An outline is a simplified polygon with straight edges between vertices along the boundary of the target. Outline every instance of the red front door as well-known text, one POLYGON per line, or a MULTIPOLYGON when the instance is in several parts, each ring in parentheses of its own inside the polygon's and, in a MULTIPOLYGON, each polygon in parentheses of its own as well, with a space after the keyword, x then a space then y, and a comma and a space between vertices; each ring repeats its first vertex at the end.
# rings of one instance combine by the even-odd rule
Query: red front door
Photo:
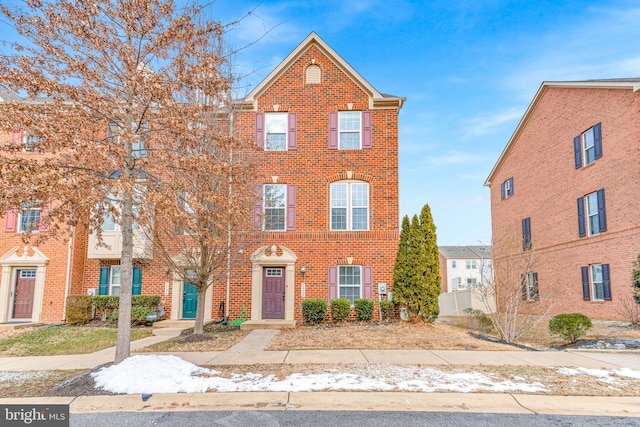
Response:
POLYGON ((16 282, 14 292, 13 314, 11 318, 18 319, 29 319, 32 317, 35 283, 36 269, 22 269, 17 271, 16 276, 16 282))
POLYGON ((262 315, 263 319, 284 319, 285 274, 283 267, 265 267, 263 270, 263 294, 262 315))

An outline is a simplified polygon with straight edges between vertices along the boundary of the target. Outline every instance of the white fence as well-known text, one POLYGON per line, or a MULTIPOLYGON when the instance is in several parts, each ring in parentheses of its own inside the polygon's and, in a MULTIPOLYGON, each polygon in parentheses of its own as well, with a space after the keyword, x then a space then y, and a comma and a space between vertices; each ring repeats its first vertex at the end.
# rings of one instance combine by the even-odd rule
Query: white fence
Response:
POLYGON ((463 311, 466 309, 480 310, 486 313, 495 311, 495 301, 492 300, 490 309, 488 309, 480 297, 478 290, 468 289, 470 290, 464 290, 445 293, 440 294, 438 301, 440 310, 440 316, 459 316, 468 315, 463 311))

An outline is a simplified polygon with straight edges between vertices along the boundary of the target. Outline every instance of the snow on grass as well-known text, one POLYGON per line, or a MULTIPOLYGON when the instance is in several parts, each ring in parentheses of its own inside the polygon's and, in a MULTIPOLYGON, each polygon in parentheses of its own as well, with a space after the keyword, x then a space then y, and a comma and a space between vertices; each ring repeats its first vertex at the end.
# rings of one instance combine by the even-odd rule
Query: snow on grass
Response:
POLYGON ((611 370, 597 369, 592 369, 579 367, 577 368, 558 368, 557 372, 564 375, 570 376, 582 374, 596 377, 607 383, 613 383, 619 380, 620 377, 632 378, 635 379, 640 379, 640 371, 635 371, 629 368, 624 368, 611 370))
POLYGON ((283 379, 279 379, 272 375, 265 376, 253 373, 234 374, 227 378, 220 377, 218 371, 202 368, 170 355, 135 355, 116 365, 104 368, 92 374, 97 387, 116 393, 130 394, 175 393, 181 392, 200 393, 212 390, 220 392, 274 391, 285 391, 289 392, 330 390, 337 391, 416 391, 429 392, 442 391, 465 392, 485 391, 504 392, 542 392, 547 391, 542 383, 528 383, 516 380, 509 381, 474 372, 458 372, 450 373, 431 368, 389 365, 371 365, 346 373, 335 372, 316 374, 292 374, 283 379))
POLYGON ((46 377, 50 374, 48 372, 38 371, 15 372, 5 371, 0 371, 0 386, 10 386, 22 384, 26 383, 32 380, 46 377))

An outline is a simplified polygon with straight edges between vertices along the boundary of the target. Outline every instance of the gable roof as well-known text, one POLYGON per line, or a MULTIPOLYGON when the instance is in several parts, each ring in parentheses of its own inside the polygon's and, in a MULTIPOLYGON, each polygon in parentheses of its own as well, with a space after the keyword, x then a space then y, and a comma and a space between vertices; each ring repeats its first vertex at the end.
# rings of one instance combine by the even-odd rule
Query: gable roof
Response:
POLYGON ((0 103, 3 102, 18 101, 22 100, 22 98, 14 92, 8 89, 1 85, 0 86, 0 103))
POLYGON ((257 99, 279 78, 312 46, 316 47, 340 69, 349 78, 369 96, 369 108, 401 108, 406 98, 380 93, 356 71, 325 42, 314 32, 311 32, 275 69, 242 100, 237 102, 241 105, 243 109, 257 109, 257 99))
POLYGON ((532 114, 546 91, 550 88, 596 89, 622 89, 631 90, 634 92, 640 90, 640 77, 628 78, 606 79, 579 81, 544 81, 541 85, 533 99, 497 161, 483 185, 490 186, 495 174, 501 165, 532 114))
POLYGON ((492 246, 439 246, 438 248, 440 253, 444 258, 451 259, 485 259, 492 258, 492 246))

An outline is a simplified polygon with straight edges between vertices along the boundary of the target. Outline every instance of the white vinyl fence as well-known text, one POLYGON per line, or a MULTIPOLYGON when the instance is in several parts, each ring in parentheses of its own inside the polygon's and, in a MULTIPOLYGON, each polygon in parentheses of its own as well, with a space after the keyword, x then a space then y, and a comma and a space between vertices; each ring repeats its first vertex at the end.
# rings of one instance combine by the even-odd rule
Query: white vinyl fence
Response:
POLYGON ((480 297, 478 290, 468 289, 440 294, 438 301, 440 310, 440 316, 463 316, 468 314, 463 311, 466 309, 480 310, 486 313, 495 311, 495 301, 492 300, 490 309, 487 308, 480 297))

